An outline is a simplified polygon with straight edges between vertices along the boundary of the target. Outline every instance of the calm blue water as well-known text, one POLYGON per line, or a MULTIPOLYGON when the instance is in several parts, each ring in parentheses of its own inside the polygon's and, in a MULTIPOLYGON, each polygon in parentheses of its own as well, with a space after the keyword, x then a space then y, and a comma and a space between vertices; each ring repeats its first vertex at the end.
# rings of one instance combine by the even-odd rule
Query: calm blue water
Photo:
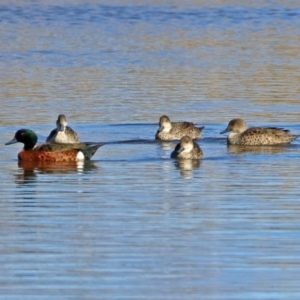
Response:
POLYGON ((0 182, 0 299, 240 299, 300 299, 299 210, 300 190, 299 186, 300 140, 288 146, 245 149, 226 146, 226 135, 219 135, 230 119, 237 117, 245 118, 250 125, 280 126, 299 134, 299 71, 300 65, 299 46, 300 10, 296 4, 283 1, 199 1, 144 1, 111 2, 75 1, 54 2, 46 1, 1 1, 0 6, 0 101, 1 105, 0 182), (83 141, 107 142, 97 152, 91 162, 83 164, 18 164, 17 157, 22 145, 3 146, 19 128, 30 128, 38 134, 40 143, 45 140, 60 113, 66 114, 70 126, 77 131, 83 141), (153 141, 159 117, 166 113, 174 121, 191 121, 206 127, 199 143, 206 157, 198 162, 178 162, 169 158, 177 142, 160 143, 153 141))

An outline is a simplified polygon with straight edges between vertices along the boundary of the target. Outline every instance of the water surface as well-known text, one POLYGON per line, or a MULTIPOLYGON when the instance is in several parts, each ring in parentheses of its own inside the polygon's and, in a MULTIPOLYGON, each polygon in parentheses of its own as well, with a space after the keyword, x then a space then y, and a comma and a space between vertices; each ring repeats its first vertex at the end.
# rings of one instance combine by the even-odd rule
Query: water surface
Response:
POLYGON ((0 77, 1 107, 0 130, 1 195, 0 208, 0 299, 300 299, 299 248, 299 164, 300 140, 288 146, 255 148, 226 147, 226 137, 219 134, 231 118, 244 117, 250 125, 275 126, 284 127, 299 135, 299 7, 292 1, 160 1, 101 1, 46 1, 2 1, 0 5, 0 77), (59 113, 66 114, 70 126, 77 131, 83 141, 107 142, 97 152, 90 163, 83 164, 18 164, 17 155, 22 145, 3 146, 19 128, 29 128, 36 131, 42 143, 54 127, 59 113), (179 162, 168 158, 177 142, 154 142, 158 119, 163 114, 168 114, 173 121, 188 120, 206 126, 200 144, 205 157, 201 162, 179 162))

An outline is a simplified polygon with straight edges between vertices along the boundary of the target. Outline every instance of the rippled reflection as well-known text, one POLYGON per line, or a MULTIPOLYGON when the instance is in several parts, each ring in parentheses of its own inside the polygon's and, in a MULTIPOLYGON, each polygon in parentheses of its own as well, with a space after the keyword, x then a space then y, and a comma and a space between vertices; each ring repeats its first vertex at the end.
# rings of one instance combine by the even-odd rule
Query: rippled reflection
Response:
POLYGON ((181 159, 180 160, 176 160, 174 163, 175 167, 180 170, 180 174, 186 179, 192 179, 193 177, 193 170, 197 169, 199 168, 201 163, 200 160, 181 159))
POLYGON ((88 161, 84 162, 80 161, 81 162, 19 162, 18 164, 19 168, 18 172, 15 176, 15 182, 18 184, 26 184, 31 183, 37 178, 38 174, 61 174, 84 173, 98 168, 92 161, 88 161))
POLYGON ((170 155, 172 150, 173 151, 177 143, 175 142, 177 141, 172 142, 172 141, 168 142, 159 142, 159 143, 161 150, 166 151, 170 151, 170 155))
POLYGON ((231 154, 240 155, 249 153, 262 154, 275 154, 282 153, 290 151, 291 147, 291 146, 287 145, 283 145, 263 146, 250 146, 232 145, 228 145, 227 148, 228 153, 231 154))

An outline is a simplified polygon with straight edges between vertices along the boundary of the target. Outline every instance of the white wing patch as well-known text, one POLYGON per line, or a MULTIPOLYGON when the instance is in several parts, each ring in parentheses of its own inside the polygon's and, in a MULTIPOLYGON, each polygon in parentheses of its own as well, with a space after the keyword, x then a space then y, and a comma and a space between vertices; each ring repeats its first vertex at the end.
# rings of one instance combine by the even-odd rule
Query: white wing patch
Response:
POLYGON ((76 160, 79 161, 81 161, 85 159, 84 155, 80 150, 77 155, 77 156, 76 160))

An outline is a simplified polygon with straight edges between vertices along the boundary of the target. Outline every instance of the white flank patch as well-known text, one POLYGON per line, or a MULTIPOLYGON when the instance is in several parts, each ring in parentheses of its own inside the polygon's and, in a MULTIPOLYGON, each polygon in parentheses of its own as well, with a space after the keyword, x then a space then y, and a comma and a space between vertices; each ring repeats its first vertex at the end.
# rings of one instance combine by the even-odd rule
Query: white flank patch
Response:
POLYGON ((75 160, 80 161, 81 159, 81 161, 85 159, 84 155, 80 150, 77 155, 77 159, 75 160))

